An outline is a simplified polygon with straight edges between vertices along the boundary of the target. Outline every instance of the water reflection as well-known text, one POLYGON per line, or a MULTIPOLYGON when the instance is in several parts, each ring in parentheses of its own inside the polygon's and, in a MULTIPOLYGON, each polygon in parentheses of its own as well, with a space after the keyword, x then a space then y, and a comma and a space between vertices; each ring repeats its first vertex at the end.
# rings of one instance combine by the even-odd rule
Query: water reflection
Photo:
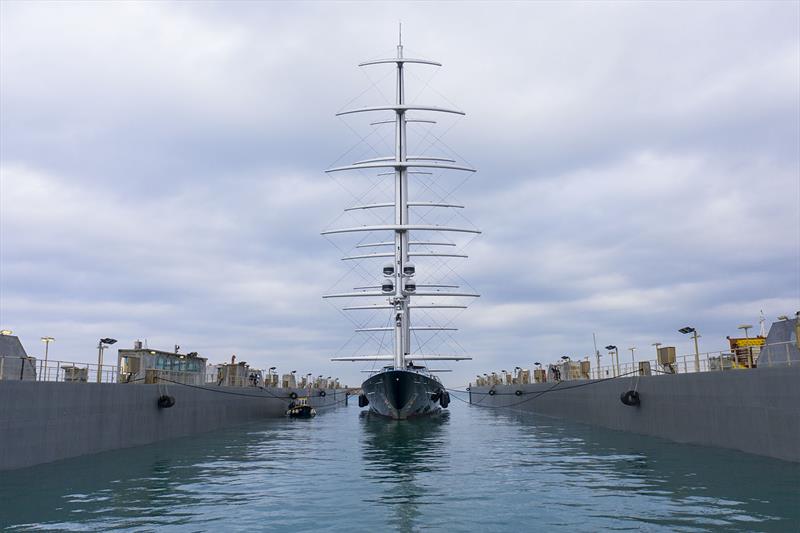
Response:
POLYGON ((783 531, 800 530, 800 465, 746 454, 736 451, 676 443, 653 437, 609 430, 533 414, 510 414, 506 412, 490 415, 500 427, 512 424, 535 452, 519 457, 520 469, 546 485, 553 479, 569 494, 570 506, 584 506, 597 524, 627 520, 669 528, 694 527, 743 531, 783 531), (628 514, 598 501, 636 502, 637 511, 628 514))
POLYGON ((204 503, 209 497, 209 491, 191 490, 193 486, 216 480, 223 483, 228 480, 220 477, 221 469, 214 465, 247 462, 249 452, 263 440, 262 435, 237 429, 204 435, 199 439, 186 438, 168 441, 154 445, 102 453, 0 474, 0 528, 16 525, 48 524, 55 529, 65 529, 70 522, 92 523, 102 519, 102 529, 109 527, 135 527, 184 523, 192 517, 191 508, 204 503))
POLYGON ((397 422, 360 416, 355 408, 336 409, 304 421, 274 420, 220 432, 92 456, 0 474, 0 529, 92 530, 279 531, 442 531, 497 530, 598 531, 604 530, 689 531, 799 531, 800 517, 800 465, 724 450, 686 445, 533 415, 512 414, 455 404, 446 417, 397 422))
POLYGON ((421 506, 436 504, 438 498, 443 496, 443 487, 435 473, 442 471, 447 462, 449 414, 445 412, 439 415, 403 421, 390 420, 364 412, 359 416, 364 437, 363 458, 367 479, 375 485, 377 503, 389 506, 393 513, 390 523, 400 531, 413 531, 421 528, 421 506))

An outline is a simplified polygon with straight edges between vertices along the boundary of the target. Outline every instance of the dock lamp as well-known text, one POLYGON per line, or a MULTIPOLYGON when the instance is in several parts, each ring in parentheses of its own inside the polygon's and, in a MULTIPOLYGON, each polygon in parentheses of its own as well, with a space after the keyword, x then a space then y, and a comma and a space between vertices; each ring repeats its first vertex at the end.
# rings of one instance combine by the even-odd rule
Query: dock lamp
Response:
POLYGON ((100 338, 98 345, 98 364, 97 377, 96 382, 101 383, 102 372, 103 358, 103 353, 104 349, 111 345, 115 344, 118 340, 111 338, 100 338))
POLYGON ((612 359, 612 367, 615 371, 615 376, 619 375, 619 363, 618 350, 617 346, 613 345, 609 345, 605 347, 612 359), (616 364, 615 362, 616 359, 616 364))
POLYGON ((627 350, 631 351, 632 357, 632 371, 636 370, 635 369, 635 351, 639 348, 635 347, 632 347, 627 350))
POLYGON ((695 372, 700 372, 700 365, 699 350, 698 341, 699 335, 695 328, 690 326, 682 327, 678 331, 683 334, 687 334, 692 333, 692 337, 694 341, 695 351, 695 372))
POLYGON ((273 383, 271 378, 272 374, 276 369, 277 368, 273 366, 268 369, 268 381, 269 385, 267 386, 272 386, 272 382, 273 383))
POLYGON ((659 342, 655 342, 650 344, 652 345, 650 346, 654 346, 656 350, 656 354, 658 358, 658 355, 659 347, 663 344, 659 342))
POLYGON ((41 337, 41 341, 45 343, 46 348, 45 349, 45 355, 43 368, 43 372, 42 372, 44 380, 47 380, 47 368, 49 349, 49 344, 55 340, 54 338, 49 336, 44 336, 46 337, 41 337))

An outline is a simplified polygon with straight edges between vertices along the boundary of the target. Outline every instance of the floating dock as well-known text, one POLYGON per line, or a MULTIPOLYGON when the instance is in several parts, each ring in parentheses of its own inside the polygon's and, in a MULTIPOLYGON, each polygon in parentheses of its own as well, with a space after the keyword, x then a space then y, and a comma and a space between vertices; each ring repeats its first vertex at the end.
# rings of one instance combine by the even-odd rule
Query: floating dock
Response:
POLYGON ((305 396, 309 404, 320 413, 346 404, 350 391, 324 379, 308 380, 299 388, 294 381, 294 374, 285 374, 281 383, 271 371, 263 380, 261 371, 252 370, 243 362, 206 367, 205 358, 147 349, 137 345, 133 350, 120 350, 120 366, 110 367, 49 361, 46 365, 26 355, 17 337, 5 335, 0 338, 0 471, 25 467, 95 453, 143 445, 249 423, 255 427, 267 418, 284 417, 290 402, 305 396), (208 367, 215 370, 214 376, 208 376, 208 367), (139 367, 131 368, 136 356, 139 367), (149 360, 161 368, 150 368, 149 360))
POLYGON ((486 408, 507 409, 551 416, 633 433, 655 436, 678 442, 734 449, 749 453, 800 463, 800 355, 796 334, 798 323, 798 318, 774 323, 753 369, 725 365, 725 356, 719 356, 720 365, 706 364, 706 371, 641 376, 638 370, 622 376, 597 379, 576 378, 533 383, 500 382, 471 384, 469 391, 469 404, 486 408), (630 390, 638 394, 638 405, 628 405, 621 400, 630 390))

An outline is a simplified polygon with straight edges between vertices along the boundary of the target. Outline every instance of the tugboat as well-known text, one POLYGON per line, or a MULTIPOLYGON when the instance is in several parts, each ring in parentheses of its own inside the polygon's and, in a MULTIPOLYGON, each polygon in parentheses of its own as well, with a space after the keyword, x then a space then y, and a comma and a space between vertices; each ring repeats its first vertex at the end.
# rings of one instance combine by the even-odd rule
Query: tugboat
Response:
POLYGON ((291 418, 311 418, 317 415, 316 411, 308 402, 308 397, 299 397, 288 405, 286 415, 291 418))
MULTIPOLYGON (((408 208, 463 208, 439 198, 429 201, 410 201, 409 196, 409 175, 434 173, 443 170, 475 172, 473 168, 459 164, 451 158, 407 155, 407 124, 414 123, 436 124, 432 120, 408 116, 409 112, 413 114, 431 112, 464 115, 462 111, 427 105, 406 104, 404 70, 409 65, 442 66, 438 62, 422 59, 412 59, 403 57, 402 33, 400 33, 396 57, 367 61, 358 66, 394 65, 396 77, 396 100, 394 104, 340 111, 336 116, 367 112, 391 112, 391 118, 372 123, 377 126, 392 124, 394 128, 394 154, 355 162, 349 165, 329 169, 325 172, 358 171, 384 171, 378 174, 394 181, 394 199, 390 202, 353 206, 346 211, 382 208, 391 208, 394 212, 393 224, 350 227, 323 231, 322 236, 354 232, 390 233, 393 238, 374 243, 359 243, 356 247, 391 247, 391 252, 360 255, 343 258, 348 260, 392 258, 382 269, 383 280, 374 286, 356 288, 357 292, 330 294, 323 298, 378 297, 386 300, 383 304, 347 307, 343 309, 387 309, 391 314, 388 327, 361 328, 356 331, 383 331, 393 333, 393 353, 363 356, 335 357, 332 361, 378 361, 392 363, 376 371, 369 371, 372 375, 363 382, 359 407, 369 406, 371 412, 394 419, 404 419, 438 413, 449 404, 450 397, 445 387, 433 373, 446 370, 430 370, 424 365, 431 361, 467 360, 472 358, 458 355, 429 355, 412 351, 411 334, 413 330, 436 331, 451 331, 456 328, 433 326, 411 327, 411 309, 462 308, 466 306, 437 303, 412 304, 412 297, 478 297, 478 294, 441 290, 458 288, 458 285, 416 284, 417 269, 410 259, 416 256, 465 258, 465 255, 437 252, 439 246, 456 246, 446 238, 430 238, 425 236, 434 232, 442 236, 454 232, 480 234, 478 229, 411 222, 408 208)), ((417 340, 417 351, 421 347, 417 340)))

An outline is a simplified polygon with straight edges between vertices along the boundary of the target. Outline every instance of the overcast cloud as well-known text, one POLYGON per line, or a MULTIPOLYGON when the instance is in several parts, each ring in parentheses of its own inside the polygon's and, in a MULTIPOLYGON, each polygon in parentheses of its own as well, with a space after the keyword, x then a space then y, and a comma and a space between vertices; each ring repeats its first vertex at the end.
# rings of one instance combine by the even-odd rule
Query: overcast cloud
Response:
POLYGON ((800 310, 800 6, 799 2, 589 3, 90 3, 1 2, 0 14, 0 325, 19 334, 30 354, 40 355, 43 334, 55 337, 51 358, 91 362, 98 337, 115 336, 125 348, 138 338, 165 350, 176 344, 220 362, 234 354, 256 366, 337 375, 357 384, 362 365, 328 362, 332 354, 375 353, 380 343, 369 337, 352 337, 352 323, 378 325, 388 316, 339 313, 321 294, 377 280, 378 261, 354 266, 341 260, 363 236, 322 238, 324 228, 386 220, 379 210, 341 216, 341 210, 358 202, 388 201, 392 184, 373 175, 327 176, 328 165, 390 153, 392 131, 369 128, 369 117, 334 118, 343 107, 381 104, 394 97, 390 68, 357 69, 358 61, 394 54, 398 19, 403 19, 406 54, 440 60, 444 68, 419 67, 409 74, 409 100, 464 109, 466 118, 442 117, 438 126, 411 131, 412 152, 457 156, 480 170, 466 182, 456 173, 419 178, 413 192, 424 200, 448 198, 468 209, 420 213, 420 219, 479 227, 483 235, 457 241, 470 259, 417 261, 421 281, 454 281, 483 295, 464 312, 417 315, 421 324, 455 322, 458 334, 423 337, 426 351, 464 350, 476 360, 457 364, 447 383, 460 385, 479 372, 591 354, 593 331, 600 345, 637 346, 646 354, 656 341, 690 350, 677 328, 690 324, 699 328, 703 349, 721 349, 740 323, 756 323, 761 308, 769 320, 800 310))

